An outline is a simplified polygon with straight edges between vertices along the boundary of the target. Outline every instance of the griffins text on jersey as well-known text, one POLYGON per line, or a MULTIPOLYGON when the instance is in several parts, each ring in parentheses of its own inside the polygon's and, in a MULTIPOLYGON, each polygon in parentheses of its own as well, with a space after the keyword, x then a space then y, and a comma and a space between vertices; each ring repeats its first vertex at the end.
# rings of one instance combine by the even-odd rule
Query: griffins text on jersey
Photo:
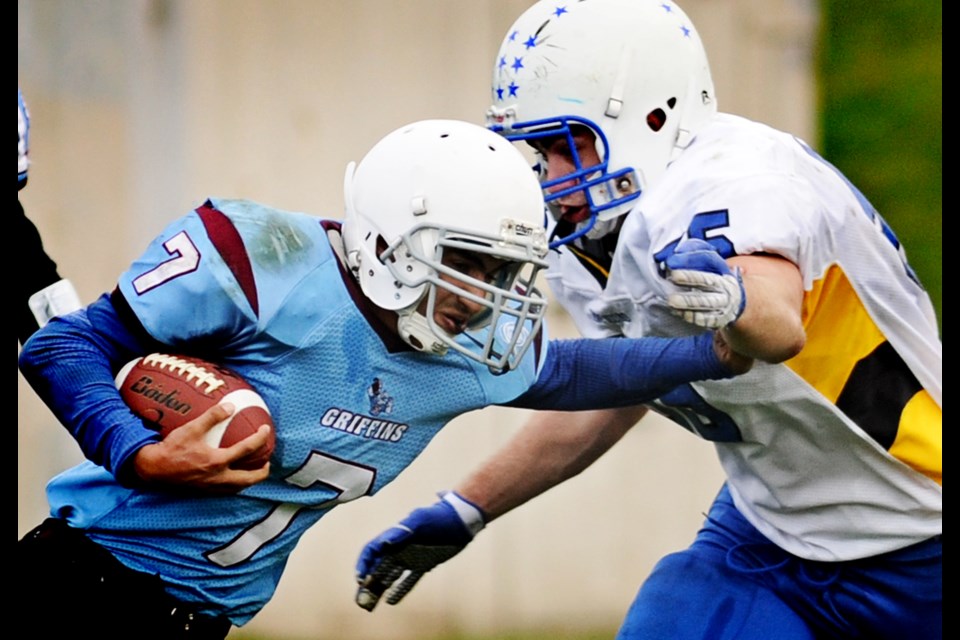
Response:
POLYGON ((352 412, 346 409, 335 407, 331 407, 325 411, 320 420, 321 426, 339 430, 363 438, 394 442, 399 442, 410 426, 407 424, 394 422, 352 412))

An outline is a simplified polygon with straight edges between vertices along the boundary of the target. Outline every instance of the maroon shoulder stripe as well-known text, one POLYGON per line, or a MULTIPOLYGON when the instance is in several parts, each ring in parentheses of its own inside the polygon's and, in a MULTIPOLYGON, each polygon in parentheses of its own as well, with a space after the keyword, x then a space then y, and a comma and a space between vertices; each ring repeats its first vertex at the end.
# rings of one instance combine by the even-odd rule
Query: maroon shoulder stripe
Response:
POLYGON ((255 315, 259 316, 259 306, 257 292, 251 264, 241 237, 233 224, 225 214, 213 207, 212 203, 208 200, 205 204, 196 209, 203 223, 209 238, 235 277, 246 297, 255 315))

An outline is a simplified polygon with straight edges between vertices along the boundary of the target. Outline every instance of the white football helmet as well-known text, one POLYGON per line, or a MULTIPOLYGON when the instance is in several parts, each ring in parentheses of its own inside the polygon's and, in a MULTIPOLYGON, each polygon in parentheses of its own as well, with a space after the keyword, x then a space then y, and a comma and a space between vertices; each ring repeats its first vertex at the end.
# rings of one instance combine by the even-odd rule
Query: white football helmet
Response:
POLYGON ((498 372, 512 367, 520 359, 539 332, 547 301, 533 284, 538 272, 546 266, 547 241, 544 226, 544 203, 539 183, 521 152, 502 137, 478 125, 448 120, 426 120, 401 127, 378 142, 358 164, 350 163, 345 176, 345 216, 342 227, 347 260, 365 295, 377 306, 399 313, 398 332, 406 342, 418 350, 443 355, 450 347, 498 372), (436 323, 433 311, 438 286, 486 308, 469 322, 463 337, 452 336, 436 323), (487 254, 510 263, 490 282, 465 276, 441 263, 446 248, 487 254), (481 297, 440 275, 448 275, 484 293, 481 297), (428 301, 422 314, 417 310, 424 298, 428 301), (493 325, 485 334, 476 330, 493 325))
POLYGON ((586 233, 598 222, 610 221, 630 210, 634 200, 662 174, 668 165, 691 141, 699 128, 716 112, 716 100, 706 53, 694 25, 680 8, 668 0, 591 0, 584 2, 539 1, 520 16, 506 34, 493 69, 492 104, 487 113, 487 126, 515 141, 569 134, 571 126, 587 126, 594 132, 601 165, 584 168, 574 156, 575 172, 542 185, 545 189, 577 178, 578 185, 545 196, 547 203, 576 191, 584 191, 593 215, 573 234, 552 244, 561 244, 586 233))

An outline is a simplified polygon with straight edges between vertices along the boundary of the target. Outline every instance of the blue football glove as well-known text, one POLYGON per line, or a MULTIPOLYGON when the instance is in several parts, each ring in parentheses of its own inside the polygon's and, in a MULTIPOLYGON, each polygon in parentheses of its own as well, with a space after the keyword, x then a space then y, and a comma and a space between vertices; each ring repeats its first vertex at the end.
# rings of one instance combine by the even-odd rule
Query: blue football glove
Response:
POLYGON ((480 509, 453 492, 441 493, 441 500, 428 507, 415 510, 403 520, 366 544, 357 561, 356 574, 359 585, 355 600, 361 608, 372 611, 385 592, 387 604, 396 605, 415 585, 424 574, 460 552, 484 526, 484 516, 480 509))
POLYGON ((691 324, 708 329, 720 329, 737 320, 743 313, 747 301, 740 270, 731 268, 711 244, 701 239, 687 239, 679 244, 673 254, 666 259, 667 279, 684 290, 667 295, 667 303, 674 314, 691 324))

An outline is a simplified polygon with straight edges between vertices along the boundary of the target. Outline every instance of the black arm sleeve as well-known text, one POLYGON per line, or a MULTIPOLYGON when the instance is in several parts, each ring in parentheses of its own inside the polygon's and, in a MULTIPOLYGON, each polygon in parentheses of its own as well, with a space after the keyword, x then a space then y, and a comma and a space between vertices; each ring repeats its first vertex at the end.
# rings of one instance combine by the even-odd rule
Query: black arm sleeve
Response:
POLYGON ((17 230, 16 241, 18 246, 19 266, 16 270, 15 279, 19 288, 16 328, 18 341, 22 344, 39 328, 35 317, 28 304, 29 298, 35 293, 60 280, 56 264, 45 251, 40 234, 36 226, 26 217, 24 209, 18 199, 17 230))

